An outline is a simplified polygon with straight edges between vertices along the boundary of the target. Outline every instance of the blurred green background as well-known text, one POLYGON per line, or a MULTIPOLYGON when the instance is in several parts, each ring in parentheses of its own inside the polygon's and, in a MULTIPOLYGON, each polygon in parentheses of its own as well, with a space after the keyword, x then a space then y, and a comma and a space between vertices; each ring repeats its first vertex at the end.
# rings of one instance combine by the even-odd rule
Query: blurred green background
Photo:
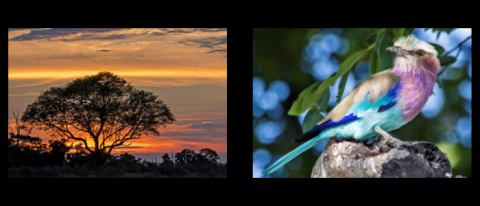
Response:
POLYGON ((265 176, 261 174, 264 169, 282 156, 298 146, 293 140, 302 131, 305 119, 306 128, 312 128, 308 120, 321 118, 322 110, 317 106, 324 106, 328 112, 344 97, 350 92, 357 83, 372 74, 392 67, 393 56, 383 51, 385 47, 390 46, 400 36, 413 34, 418 38, 436 46, 442 65, 440 71, 445 70, 439 76, 433 93, 419 115, 413 120, 401 128, 390 133, 405 141, 429 141, 434 143, 449 157, 453 170, 453 176, 460 175, 471 177, 471 37, 471 28, 429 28, 361 29, 315 28, 313 29, 253 29, 253 177, 309 177, 312 167, 325 146, 326 141, 305 152, 272 174, 265 176), (303 95, 299 98, 300 92, 315 83, 315 89, 322 81, 335 82, 319 95, 303 95), (319 99, 323 94, 327 101, 323 104, 319 99), (361 57, 353 62, 352 54, 361 57), (455 50, 462 41, 462 46, 455 50), (339 90, 342 95, 338 99, 339 90), (299 99, 293 108, 294 102, 299 99))

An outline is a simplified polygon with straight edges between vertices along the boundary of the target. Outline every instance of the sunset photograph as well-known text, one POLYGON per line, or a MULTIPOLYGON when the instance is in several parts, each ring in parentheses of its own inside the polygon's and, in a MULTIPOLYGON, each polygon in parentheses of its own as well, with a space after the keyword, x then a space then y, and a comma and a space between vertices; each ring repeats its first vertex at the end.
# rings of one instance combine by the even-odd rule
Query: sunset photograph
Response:
POLYGON ((227 178, 227 28, 8 28, 8 178, 227 178))

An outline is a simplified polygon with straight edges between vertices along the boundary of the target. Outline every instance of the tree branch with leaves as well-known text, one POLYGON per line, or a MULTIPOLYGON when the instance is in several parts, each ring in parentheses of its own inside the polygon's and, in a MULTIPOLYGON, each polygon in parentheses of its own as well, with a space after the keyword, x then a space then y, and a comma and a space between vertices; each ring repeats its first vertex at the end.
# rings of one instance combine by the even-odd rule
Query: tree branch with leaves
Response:
POLYGON ((160 135, 158 128, 172 123, 176 120, 169 107, 152 92, 137 90, 123 79, 109 72, 101 72, 96 75, 92 75, 77 79, 68 83, 63 87, 53 87, 42 93, 34 102, 29 105, 22 117, 22 121, 49 133, 65 142, 72 140, 81 141, 86 149, 97 159, 110 155, 113 149, 122 145, 131 140, 139 139, 144 135, 160 135), (93 139, 94 145, 87 144, 89 139, 93 139))

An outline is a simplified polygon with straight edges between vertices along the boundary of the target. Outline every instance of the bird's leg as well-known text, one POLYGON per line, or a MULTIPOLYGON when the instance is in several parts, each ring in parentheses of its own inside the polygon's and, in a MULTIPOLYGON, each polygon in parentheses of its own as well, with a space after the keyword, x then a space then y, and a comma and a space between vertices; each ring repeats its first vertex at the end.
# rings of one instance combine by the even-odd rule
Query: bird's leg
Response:
POLYGON ((380 127, 376 126, 374 129, 375 131, 381 135, 381 137, 379 141, 380 141, 378 145, 379 145, 379 148, 381 148, 387 143, 392 141, 396 141, 394 140, 396 139, 387 132, 381 129, 380 127))
POLYGON ((379 141, 380 137, 379 136, 375 136, 375 137, 370 138, 364 141, 364 143, 366 147, 367 151, 371 152, 369 153, 375 153, 373 154, 379 153, 379 147, 378 149, 375 145, 375 143, 379 141))
POLYGON ((379 139, 379 137, 378 136, 374 136, 374 137, 368 139, 364 141, 364 144, 368 146, 374 145, 373 144, 373 143, 378 141, 379 139))

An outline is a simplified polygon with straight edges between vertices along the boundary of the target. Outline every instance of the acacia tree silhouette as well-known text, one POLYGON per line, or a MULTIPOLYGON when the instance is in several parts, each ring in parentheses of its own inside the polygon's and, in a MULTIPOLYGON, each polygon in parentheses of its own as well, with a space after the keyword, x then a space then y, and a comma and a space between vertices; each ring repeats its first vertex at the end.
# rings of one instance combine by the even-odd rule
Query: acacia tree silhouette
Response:
POLYGON ((91 75, 69 82, 63 87, 52 87, 43 93, 32 103, 28 106, 22 117, 22 121, 37 127, 41 130, 46 131, 54 137, 60 137, 62 141, 76 140, 83 142, 85 148, 94 158, 94 168, 97 164, 97 160, 103 162, 110 154, 113 149, 123 145, 130 140, 140 139, 142 135, 152 134, 156 136, 161 135, 157 129, 160 125, 164 127, 168 124, 172 124, 176 120, 169 107, 153 93, 136 89, 124 80, 110 72, 101 72, 96 75, 91 75), (87 139, 93 139, 94 145, 88 145, 87 139))

